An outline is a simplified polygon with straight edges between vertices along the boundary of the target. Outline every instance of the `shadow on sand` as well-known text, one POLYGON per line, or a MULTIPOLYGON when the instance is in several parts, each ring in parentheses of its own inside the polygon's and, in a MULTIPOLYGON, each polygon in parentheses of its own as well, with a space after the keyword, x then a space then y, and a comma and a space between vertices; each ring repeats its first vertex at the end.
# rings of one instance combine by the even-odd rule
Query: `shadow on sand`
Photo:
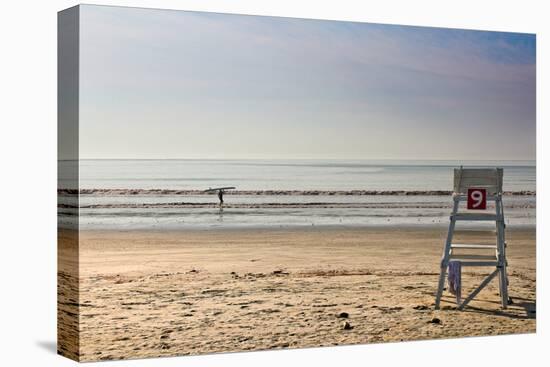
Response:
MULTIPOLYGON (((499 309, 490 309, 469 305, 466 306, 462 312, 475 312, 489 315, 507 317, 513 319, 521 319, 525 320, 530 319, 536 319, 536 301, 518 297, 512 297, 513 302, 507 310, 499 309), (518 309, 522 309, 523 309, 518 315, 518 309)), ((500 304, 500 302, 491 300, 477 299, 480 301, 491 303, 500 304)), ((456 306, 451 298, 444 300, 448 303, 451 303, 456 306)))

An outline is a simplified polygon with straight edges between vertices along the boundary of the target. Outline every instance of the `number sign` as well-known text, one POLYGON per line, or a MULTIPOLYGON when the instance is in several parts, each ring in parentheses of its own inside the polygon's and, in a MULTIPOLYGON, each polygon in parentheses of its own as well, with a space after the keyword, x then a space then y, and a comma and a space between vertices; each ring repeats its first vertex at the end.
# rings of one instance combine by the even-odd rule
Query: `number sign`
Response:
POLYGON ((467 194, 468 195, 467 200, 467 209, 472 210, 486 210, 487 199, 486 194, 486 189, 476 188, 469 188, 467 194))

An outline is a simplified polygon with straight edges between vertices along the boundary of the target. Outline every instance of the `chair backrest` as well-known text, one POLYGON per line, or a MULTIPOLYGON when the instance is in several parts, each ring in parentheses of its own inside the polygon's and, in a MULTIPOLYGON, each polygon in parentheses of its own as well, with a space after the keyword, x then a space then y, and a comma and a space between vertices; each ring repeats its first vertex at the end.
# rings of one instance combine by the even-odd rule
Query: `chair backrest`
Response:
POLYGON ((454 169, 454 192, 458 194, 463 194, 467 193, 468 188, 485 188, 488 195, 494 195, 502 193, 503 179, 503 168, 460 168, 454 169))

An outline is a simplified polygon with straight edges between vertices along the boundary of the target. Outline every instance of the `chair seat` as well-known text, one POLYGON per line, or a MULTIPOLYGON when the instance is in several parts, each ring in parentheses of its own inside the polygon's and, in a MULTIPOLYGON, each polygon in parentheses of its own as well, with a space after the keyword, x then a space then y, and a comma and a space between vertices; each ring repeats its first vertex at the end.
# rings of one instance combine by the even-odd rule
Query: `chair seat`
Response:
POLYGON ((484 255, 462 254, 451 254, 448 259, 448 261, 459 261, 462 266, 480 266, 478 267, 487 266, 498 266, 499 262, 496 255, 484 255))
POLYGON ((456 220, 477 221, 494 221, 501 220, 501 217, 495 214, 487 213, 468 213, 462 212, 464 213, 458 213, 453 216, 452 217, 456 220))

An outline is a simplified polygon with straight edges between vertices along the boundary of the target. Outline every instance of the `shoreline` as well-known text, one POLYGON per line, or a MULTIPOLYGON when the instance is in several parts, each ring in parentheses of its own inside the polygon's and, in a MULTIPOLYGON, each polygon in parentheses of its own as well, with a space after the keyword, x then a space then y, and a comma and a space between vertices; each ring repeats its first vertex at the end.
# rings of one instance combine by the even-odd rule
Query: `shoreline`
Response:
MULTIPOLYGON (((454 192, 451 190, 364 190, 360 189, 350 190, 282 190, 271 189, 267 190, 230 190, 224 191, 224 195, 248 195, 252 196, 256 195, 265 196, 370 196, 450 196, 454 192)), ((57 193, 62 196, 83 195, 95 195, 100 196, 119 195, 123 196, 128 195, 133 196, 146 195, 197 195, 214 196, 218 193, 209 191, 193 189, 139 189, 103 188, 82 188, 80 189, 58 189, 57 193)), ((503 193, 506 196, 536 196, 536 191, 532 190, 508 190, 503 193)))
MULTIPOLYGON (((79 228, 79 232, 84 232, 96 233, 100 232, 111 233, 130 233, 134 232, 143 233, 149 232, 163 234, 163 233, 176 235, 181 234, 206 233, 211 232, 215 233, 262 232, 268 233, 271 232, 288 233, 297 232, 307 232, 311 233, 320 232, 355 231, 387 231, 391 232, 395 231, 424 232, 428 231, 441 232, 446 235, 449 223, 430 224, 373 224, 371 225, 365 224, 315 225, 228 225, 211 226, 211 227, 189 225, 185 228, 177 228, 176 226, 154 227, 139 227, 123 229, 119 227, 113 228, 83 227, 79 228)), ((527 225, 507 225, 506 229, 506 233, 536 233, 536 225, 525 224, 527 225)), ((464 232, 492 233, 494 229, 480 226, 463 226, 460 230, 464 232)), ((69 230, 75 228, 71 227, 65 228, 61 227, 62 230, 69 230)))

